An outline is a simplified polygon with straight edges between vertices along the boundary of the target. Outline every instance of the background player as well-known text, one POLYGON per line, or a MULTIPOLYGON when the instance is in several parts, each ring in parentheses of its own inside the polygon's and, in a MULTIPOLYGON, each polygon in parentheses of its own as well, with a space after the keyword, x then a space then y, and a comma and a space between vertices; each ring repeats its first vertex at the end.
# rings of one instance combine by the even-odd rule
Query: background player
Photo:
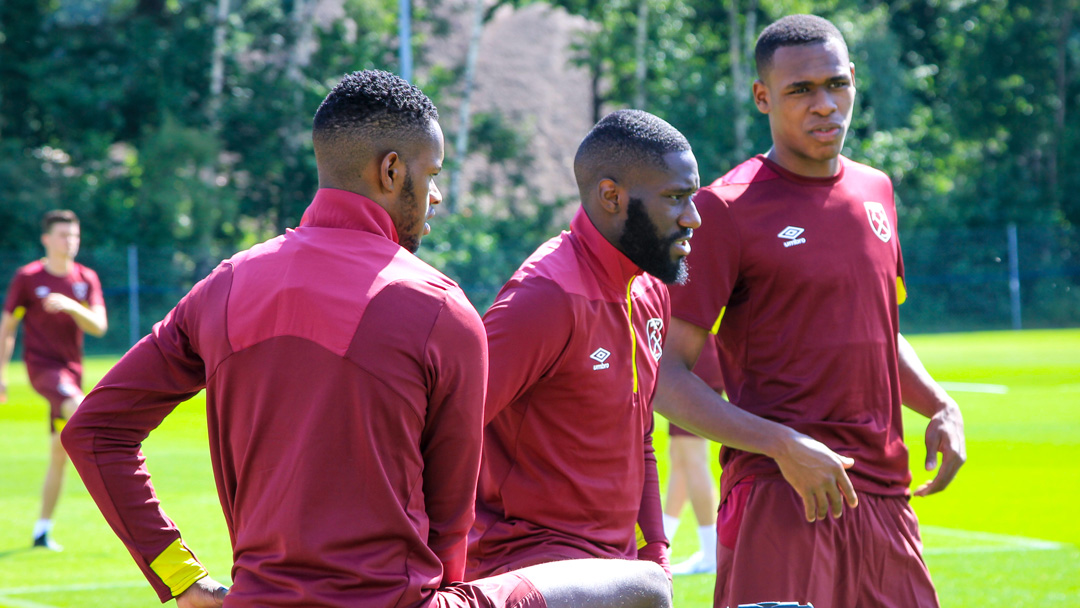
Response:
POLYGON ((748 160, 696 195, 704 226, 689 262, 695 271, 689 284, 673 291, 673 316, 657 401, 657 411, 723 445, 715 605, 720 607, 778 597, 827 606, 937 606, 937 598, 922 558, 917 521, 908 501, 911 477, 902 432, 901 402, 928 417, 926 467, 934 468, 939 451, 943 457, 936 477, 916 490, 918 496, 944 490, 965 460, 963 424, 958 405, 933 381, 899 331, 897 306, 906 296, 892 185, 885 174, 840 156, 855 98, 854 68, 840 32, 828 20, 800 14, 781 19, 761 32, 755 51, 759 78, 753 85, 754 101, 769 118, 773 144, 767 154, 748 160), (690 372, 710 331, 718 335, 728 403, 690 372))
POLYGON ((93 270, 74 261, 79 249, 81 237, 79 220, 71 210, 53 210, 43 216, 41 241, 46 253, 45 257, 18 269, 8 288, 0 324, 0 404, 7 401, 7 369, 11 360, 19 324, 25 319, 23 338, 23 357, 32 387, 50 402, 50 458, 43 488, 40 514, 33 531, 33 546, 59 551, 63 548, 51 539, 52 519, 62 486, 67 460, 58 432, 82 401, 82 361, 84 332, 100 338, 107 331, 107 316, 99 278, 93 270))
POLYGON ((667 566, 667 543, 663 530, 656 464, 651 437, 653 421, 651 402, 670 310, 666 283, 684 279, 688 240, 700 221, 690 197, 699 186, 696 161, 684 136, 659 117, 637 110, 620 110, 601 119, 579 145, 574 167, 582 203, 568 231, 550 240, 528 258, 501 291, 484 318, 491 355, 483 462, 478 490, 476 523, 470 537, 467 577, 489 576, 538 563, 585 557, 648 559, 667 566))
POLYGON ((371 70, 347 75, 329 94, 315 114, 313 136, 320 187, 298 228, 228 259, 198 285, 107 374, 63 432, 64 442, 89 491, 164 603, 175 596, 179 606, 376 606, 421 607, 664 606, 670 605, 667 581, 657 565, 590 562, 529 571, 462 585, 467 533, 472 522, 480 455, 487 352, 482 322, 457 285, 414 256, 441 195, 434 182, 443 162, 443 138, 434 105, 419 89, 389 73, 371 70), (213 470, 234 549, 233 586, 228 592, 208 575, 159 506, 139 446, 165 416, 205 386, 213 470))

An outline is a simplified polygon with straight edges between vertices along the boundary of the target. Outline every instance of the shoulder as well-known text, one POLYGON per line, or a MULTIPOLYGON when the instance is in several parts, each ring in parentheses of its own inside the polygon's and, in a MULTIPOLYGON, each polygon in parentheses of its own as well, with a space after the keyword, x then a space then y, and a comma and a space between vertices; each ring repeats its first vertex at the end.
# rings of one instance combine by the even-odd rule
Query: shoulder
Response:
POLYGON ((892 188, 891 179, 882 171, 870 166, 850 159, 846 157, 841 157, 844 164, 845 178, 855 180, 861 184, 867 184, 892 188))
POLYGON ((36 260, 17 269, 14 277, 30 277, 44 272, 44 263, 40 260, 36 260))
POLYGON ((76 271, 76 273, 81 279, 95 284, 100 282, 97 272, 85 265, 75 262, 74 264, 76 271))

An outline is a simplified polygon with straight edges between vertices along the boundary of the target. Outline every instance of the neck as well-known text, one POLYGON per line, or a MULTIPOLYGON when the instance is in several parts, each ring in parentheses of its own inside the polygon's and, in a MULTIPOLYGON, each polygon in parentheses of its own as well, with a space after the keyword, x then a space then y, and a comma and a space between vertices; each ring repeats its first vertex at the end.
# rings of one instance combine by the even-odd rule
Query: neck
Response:
POLYGON ((815 178, 826 178, 835 176, 840 171, 840 162, 838 156, 822 161, 799 162, 795 159, 778 154, 776 147, 772 147, 765 155, 765 157, 791 172, 804 177, 815 178))
POLYGON ((48 273, 58 276, 67 276, 71 272, 73 264, 73 260, 65 256, 52 256, 50 255, 46 257, 44 266, 48 273))

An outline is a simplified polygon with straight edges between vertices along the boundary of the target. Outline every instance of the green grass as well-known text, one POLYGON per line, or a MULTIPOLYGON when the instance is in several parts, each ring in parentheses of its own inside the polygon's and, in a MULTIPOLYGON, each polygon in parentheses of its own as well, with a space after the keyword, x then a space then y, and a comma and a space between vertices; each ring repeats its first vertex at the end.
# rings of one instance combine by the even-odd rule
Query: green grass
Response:
MULTIPOLYGON (((908 336, 932 374, 942 382, 1007 385, 1007 394, 952 391, 965 413, 969 462, 946 492, 912 501, 924 527, 926 557, 945 608, 1012 608, 1047 605, 1080 607, 1080 330, 1063 330, 908 336)), ((46 404, 27 385, 23 368, 17 364, 9 371, 10 403, 0 406, 0 423, 5 439, 0 445, 0 608, 37 608, 89 606, 133 607, 158 605, 157 599, 125 550, 108 527, 71 470, 57 513, 55 537, 67 549, 59 554, 26 549, 39 504, 39 492, 47 456, 46 404)), ((144 448, 162 504, 184 532, 185 539, 219 580, 228 580, 231 550, 211 475, 202 399, 198 398, 179 407, 148 440, 144 448)), ((676 606, 686 607, 711 606, 712 576, 699 575, 676 578, 676 606)), ((904 419, 917 485, 930 476, 922 468, 924 419, 914 413, 904 419)), ((688 508, 674 544, 674 562, 697 550, 693 519, 688 508)), ((114 359, 89 359, 86 379, 92 384, 105 372, 114 359)), ((666 478, 666 437, 657 433, 662 480, 666 478)))

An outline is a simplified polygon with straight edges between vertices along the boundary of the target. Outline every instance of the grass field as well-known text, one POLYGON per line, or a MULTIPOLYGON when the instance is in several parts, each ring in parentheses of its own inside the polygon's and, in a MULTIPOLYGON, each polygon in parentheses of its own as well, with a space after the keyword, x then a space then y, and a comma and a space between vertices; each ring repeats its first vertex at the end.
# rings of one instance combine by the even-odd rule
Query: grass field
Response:
MULTIPOLYGON (((965 413, 969 462, 946 493, 913 501, 923 526, 926 557, 945 608, 1080 607, 1080 330, 1061 330, 908 336, 937 380, 947 383, 965 413)), ((46 405, 27 385, 23 368, 17 364, 9 371, 10 403, 0 406, 0 428, 6 438, 0 445, 0 608, 105 607, 157 606, 156 597, 71 470, 56 518, 55 538, 67 548, 62 554, 28 549, 47 453, 46 405)), ((203 402, 198 398, 179 407, 147 441, 144 449, 162 503, 184 533, 185 539, 219 580, 228 580, 230 557, 227 534, 214 489, 207 446, 203 402)), ((712 576, 699 575, 676 578, 676 605, 687 608, 711 605, 712 576)), ((917 414, 905 418, 917 485, 930 475, 922 470, 924 421, 917 414)), ((675 562, 697 550, 689 509, 674 543, 675 562)), ((88 361, 87 383, 96 382, 114 360, 97 358, 88 361)), ((668 438, 657 436, 657 447, 663 457, 668 438)), ((661 478, 666 480, 666 460, 661 457, 661 478)))

